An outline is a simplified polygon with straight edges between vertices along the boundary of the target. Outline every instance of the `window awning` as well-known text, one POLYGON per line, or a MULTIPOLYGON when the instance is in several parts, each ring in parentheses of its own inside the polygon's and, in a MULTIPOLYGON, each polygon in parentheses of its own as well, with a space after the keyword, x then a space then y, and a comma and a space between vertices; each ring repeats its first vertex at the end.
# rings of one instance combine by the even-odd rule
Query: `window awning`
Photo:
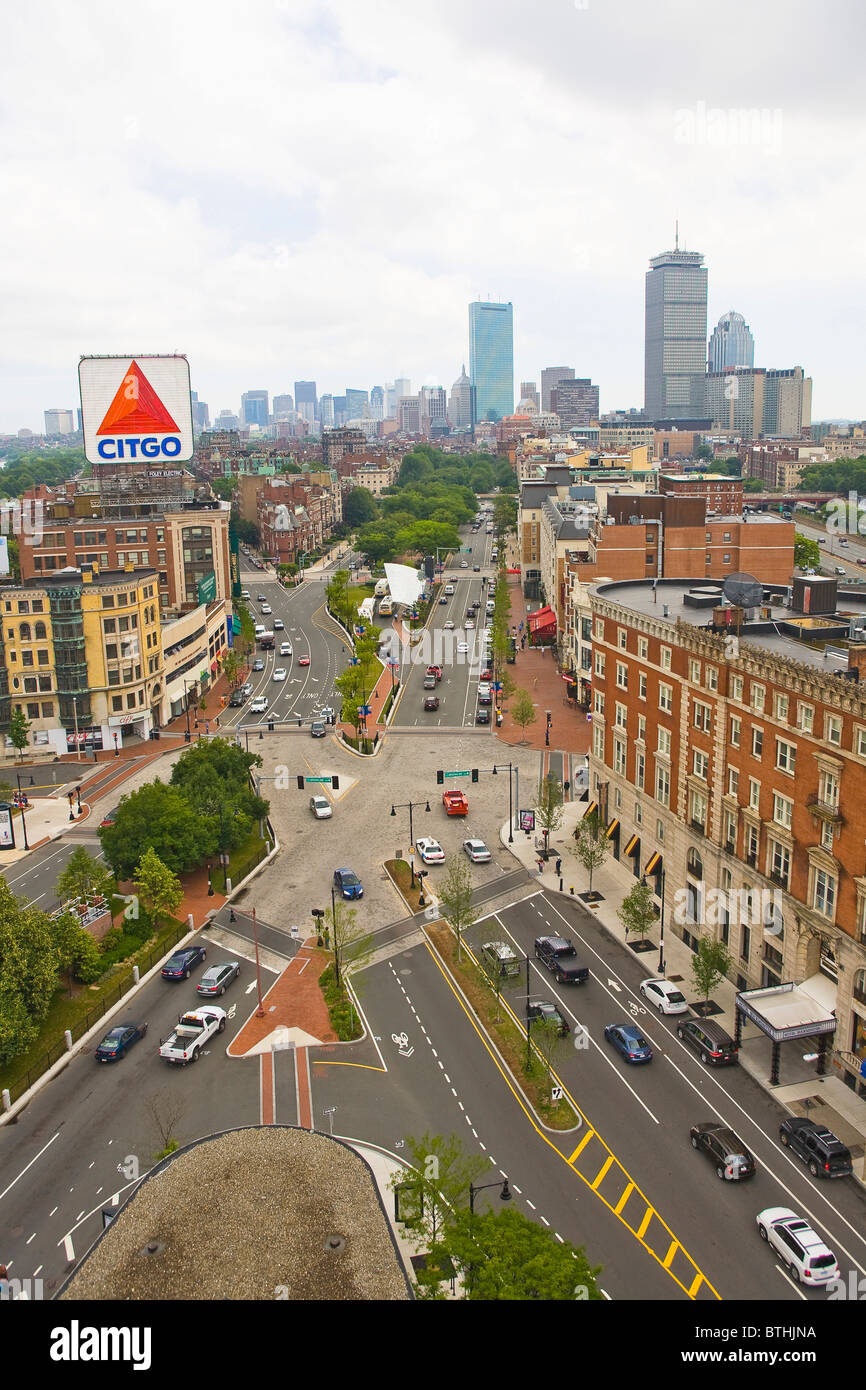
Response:
POLYGON ((606 838, 610 839, 618 832, 620 823, 618 818, 614 818, 608 827, 606 833, 606 838))
POLYGON ((640 839, 639 835, 635 833, 628 842, 624 850, 625 856, 632 856, 636 848, 640 843, 640 839))
POLYGON ((528 615, 528 623, 531 633, 545 633, 556 630, 556 616, 550 606, 545 606, 528 615))
POLYGON ((644 872, 650 874, 656 873, 662 866, 662 856, 660 852, 656 851, 651 856, 645 867, 644 872))
POLYGON ((592 801, 587 807, 584 813, 584 819, 588 816, 598 811, 598 801, 592 801))

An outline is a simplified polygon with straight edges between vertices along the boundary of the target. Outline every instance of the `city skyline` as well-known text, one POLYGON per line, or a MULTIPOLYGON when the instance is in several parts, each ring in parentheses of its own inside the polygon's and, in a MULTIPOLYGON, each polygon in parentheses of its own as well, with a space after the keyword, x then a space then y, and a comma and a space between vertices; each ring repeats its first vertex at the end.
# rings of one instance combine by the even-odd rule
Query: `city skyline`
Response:
POLYGON ((192 0, 184 13, 197 42, 174 42, 170 21, 141 26, 134 14, 96 0, 75 20, 61 12, 46 30, 39 6, 16 9, 7 23, 7 205, 15 210, 0 229, 5 282, 0 430, 41 429, 44 409, 75 407, 77 358, 91 352, 186 352, 200 397, 215 411, 232 407, 256 381, 281 394, 303 377, 334 393, 337 384, 384 385, 398 370, 416 383, 450 386, 467 356, 466 307, 479 293, 515 305, 515 380, 536 380, 547 363, 565 362, 600 386, 602 409, 642 405, 645 271, 648 258, 674 243, 702 249, 709 270, 709 323, 735 305, 759 337, 760 362, 773 369, 801 362, 815 380, 815 417, 863 416, 855 306, 866 272, 851 243, 836 235, 835 205, 855 216, 863 197, 849 149, 855 97, 832 73, 840 51, 858 51, 864 19, 853 3, 836 7, 833 26, 809 25, 809 44, 779 0, 755 10, 735 0, 722 25, 696 12, 686 26, 672 0, 649 11, 631 0, 614 7, 563 5, 544 15, 545 44, 527 42, 525 9, 512 0, 433 1, 411 17, 394 2, 280 0, 237 31, 228 11, 192 0), (104 34, 123 56, 123 74, 88 61, 104 34), (234 56, 230 107, 212 80, 230 48, 234 56), (510 93, 507 119, 497 126, 503 82, 510 93), (580 147, 580 179, 564 178, 580 147), (417 53, 428 51, 438 59, 418 70, 417 53))

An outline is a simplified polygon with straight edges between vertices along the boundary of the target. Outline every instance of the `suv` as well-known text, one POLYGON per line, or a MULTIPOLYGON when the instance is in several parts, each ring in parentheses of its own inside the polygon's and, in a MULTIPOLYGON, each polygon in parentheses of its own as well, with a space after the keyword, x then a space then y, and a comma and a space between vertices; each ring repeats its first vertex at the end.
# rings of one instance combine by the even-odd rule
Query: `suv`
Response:
POLYGON ((838 1280, 839 1272, 835 1256, 805 1220, 788 1208, 776 1207, 763 1210, 756 1218, 760 1235, 776 1251, 796 1282, 801 1282, 810 1287, 824 1286, 838 1280))
POLYGON ((552 1023, 556 1026, 558 1035, 564 1038, 570 1031, 570 1025, 563 1017, 557 1008, 550 1001, 534 999, 527 1002, 526 1011, 528 1020, 537 1020, 547 1023, 552 1023))
POLYGON ((853 1168, 850 1152, 833 1133, 824 1126, 804 1118, 788 1117, 780 1124, 779 1137, 782 1145, 788 1147, 804 1161, 813 1177, 835 1178, 851 1175, 853 1168))
POLYGON ((715 1166, 717 1175, 721 1180, 736 1181, 753 1176, 755 1172, 755 1161, 749 1150, 731 1129, 715 1122, 703 1122, 690 1127, 690 1139, 693 1147, 704 1154, 715 1166))
POLYGON ((510 977, 519 976, 521 971, 521 963, 512 948, 504 942, 492 941, 483 944, 481 948, 481 957, 483 965, 488 974, 494 977, 510 977))
POLYGON ((700 1056, 702 1063, 713 1065, 724 1065, 737 1063, 738 1046, 722 1026, 711 1020, 701 1020, 689 1019, 677 1025, 677 1034, 679 1038, 689 1044, 700 1056))
POLYGON ((237 707, 242 706, 247 698, 242 688, 238 688, 231 693, 228 703, 230 707, 237 707))
POLYGON ((544 963, 559 983, 569 983, 580 984, 585 983, 589 976, 588 967, 580 967, 577 962, 577 952, 570 939, 557 936, 544 936, 536 939, 534 947, 536 957, 544 963))

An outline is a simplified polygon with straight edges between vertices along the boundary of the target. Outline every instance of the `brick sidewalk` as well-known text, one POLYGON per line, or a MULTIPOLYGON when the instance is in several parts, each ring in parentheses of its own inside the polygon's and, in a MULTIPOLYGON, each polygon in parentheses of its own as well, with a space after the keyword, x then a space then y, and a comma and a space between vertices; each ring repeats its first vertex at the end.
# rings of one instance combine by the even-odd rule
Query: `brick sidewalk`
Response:
POLYGON ((258 1019, 255 1009, 228 1047, 228 1056, 242 1057, 258 1050, 276 1029, 283 1028, 295 1033, 293 1040, 300 1046, 319 1042, 334 1042, 338 1040, 331 1026, 327 1008, 318 983, 322 973, 332 961, 332 954, 316 947, 316 937, 310 937, 263 997, 264 1016, 258 1019))
MULTIPOLYGON (((561 752, 583 754, 589 751, 591 728, 584 711, 566 698, 567 686, 558 669, 552 649, 526 647, 522 651, 518 645, 515 666, 507 668, 517 688, 526 689, 537 708, 537 720, 523 732, 512 719, 508 708, 514 697, 504 705, 502 726, 496 731, 496 737, 510 746, 519 745, 536 749, 545 749, 546 711, 551 711, 550 747, 561 752)), ((522 621, 526 632, 526 607, 518 575, 509 575, 511 625, 517 628, 522 621)))

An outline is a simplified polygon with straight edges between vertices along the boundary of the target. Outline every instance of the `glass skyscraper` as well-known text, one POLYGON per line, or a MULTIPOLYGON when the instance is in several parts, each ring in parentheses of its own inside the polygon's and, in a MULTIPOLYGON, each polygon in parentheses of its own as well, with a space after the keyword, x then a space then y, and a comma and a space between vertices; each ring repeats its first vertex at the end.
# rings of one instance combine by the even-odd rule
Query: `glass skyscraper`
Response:
POLYGON ((470 351, 470 380, 475 393, 476 420, 500 419, 513 413, 514 405, 513 320, 512 303, 503 304, 475 301, 469 307, 470 351))
POLYGON ((645 328, 645 412, 651 420, 704 418, 706 413, 707 318, 707 273, 701 253, 681 251, 677 249, 652 258, 646 275, 645 328))
POLYGON ((754 367, 754 338, 742 315, 734 311, 730 311, 721 318, 710 339, 708 353, 708 372, 721 372, 730 367, 754 367))

